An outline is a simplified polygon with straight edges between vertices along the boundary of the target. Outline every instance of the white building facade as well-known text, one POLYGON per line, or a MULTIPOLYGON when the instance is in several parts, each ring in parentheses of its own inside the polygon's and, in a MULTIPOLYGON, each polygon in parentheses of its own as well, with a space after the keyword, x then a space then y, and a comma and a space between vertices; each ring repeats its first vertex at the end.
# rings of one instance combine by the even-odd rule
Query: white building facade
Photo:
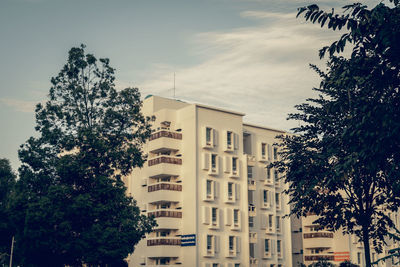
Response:
POLYGON ((137 201, 138 205, 143 213, 155 217, 158 224, 154 231, 140 241, 130 259, 130 266, 156 266, 160 265, 196 267, 235 267, 252 266, 273 267, 292 266, 292 258, 290 220, 282 217, 290 212, 287 197, 282 194, 284 184, 276 178, 278 174, 272 169, 266 168, 269 163, 278 157, 277 150, 273 145, 276 141, 275 137, 285 132, 243 123, 244 114, 198 104, 191 104, 150 95, 144 100, 143 113, 148 116, 154 115, 156 119, 153 125, 154 131, 144 150, 148 153, 148 160, 143 168, 134 170, 132 175, 125 180, 129 192, 137 201))

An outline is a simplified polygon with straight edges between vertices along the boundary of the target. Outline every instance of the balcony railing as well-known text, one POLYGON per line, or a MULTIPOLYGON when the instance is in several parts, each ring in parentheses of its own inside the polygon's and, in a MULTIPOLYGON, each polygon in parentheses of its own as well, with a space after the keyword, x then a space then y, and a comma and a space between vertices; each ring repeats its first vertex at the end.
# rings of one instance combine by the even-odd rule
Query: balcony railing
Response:
POLYGON ((153 184, 148 186, 148 192, 150 192, 162 190, 178 191, 182 191, 182 185, 178 184, 168 183, 156 183, 158 184, 153 184))
POLYGON ((148 239, 147 242, 147 246, 158 246, 162 245, 165 246, 180 246, 181 244, 181 239, 179 238, 156 238, 154 239, 148 239))
POLYGON ((334 256, 332 255, 314 255, 312 256, 305 256, 305 261, 314 261, 325 260, 332 261, 334 260, 334 256))
POLYGON ((175 139, 181 140, 182 138, 182 134, 180 133, 173 132, 165 130, 161 130, 163 131, 159 131, 152 134, 151 135, 149 139, 149 141, 151 141, 159 138, 164 137, 175 139))
POLYGON ((304 237, 305 239, 310 238, 333 238, 333 233, 321 232, 318 232, 314 233, 304 233, 304 237))
POLYGON ((161 156, 156 158, 148 160, 148 166, 151 166, 163 163, 174 164, 180 165, 182 164, 182 160, 181 158, 177 158, 165 156, 161 156))
POLYGON ((181 211, 169 210, 158 210, 154 211, 150 211, 148 212, 148 216, 154 216, 156 218, 161 217, 178 218, 182 218, 182 213, 181 211))

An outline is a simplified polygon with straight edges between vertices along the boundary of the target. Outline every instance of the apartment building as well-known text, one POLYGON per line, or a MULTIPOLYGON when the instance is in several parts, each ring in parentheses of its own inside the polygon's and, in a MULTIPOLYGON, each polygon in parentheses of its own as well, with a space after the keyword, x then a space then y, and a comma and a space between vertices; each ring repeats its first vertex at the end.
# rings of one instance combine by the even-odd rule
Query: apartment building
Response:
MULTIPOLYGON (((298 266, 302 263, 307 266, 320 260, 326 260, 336 265, 346 260, 351 262, 360 266, 365 266, 365 259, 363 243, 359 241, 355 235, 343 235, 341 230, 334 232, 327 231, 323 226, 314 223, 318 217, 311 214, 309 216, 300 218, 291 217, 292 232, 293 256, 293 266, 298 266)), ((400 243, 387 239, 382 253, 379 254, 371 250, 371 259, 373 262, 388 255, 388 250, 400 247, 400 243)), ((397 259, 390 259, 377 265, 379 267, 385 267, 400 266, 398 257, 397 259)), ((399 213, 390 213, 389 216, 394 223, 397 229, 399 229, 400 223, 400 218, 399 213)))
POLYGON ((287 197, 282 194, 285 185, 278 179, 278 173, 273 169, 267 169, 268 163, 278 158, 278 150, 273 145, 276 141, 275 136, 285 132, 243 123, 243 113, 153 96, 147 96, 143 104, 143 114, 156 117, 153 127, 153 133, 144 150, 148 153, 148 161, 143 168, 134 170, 132 175, 124 179, 129 191, 135 198, 142 213, 155 217, 158 224, 154 231, 140 241, 130 259, 129 266, 157 266, 162 265, 196 267, 237 267, 251 266, 274 267, 292 266, 290 220, 283 217, 289 210, 287 197))

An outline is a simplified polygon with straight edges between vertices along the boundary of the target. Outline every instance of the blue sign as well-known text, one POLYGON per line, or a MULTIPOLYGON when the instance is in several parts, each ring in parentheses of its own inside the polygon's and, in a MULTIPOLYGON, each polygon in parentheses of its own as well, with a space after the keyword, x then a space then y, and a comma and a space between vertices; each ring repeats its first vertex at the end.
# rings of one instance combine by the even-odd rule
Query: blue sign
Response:
POLYGON ((194 234, 190 234, 192 235, 181 235, 181 246, 196 246, 196 235, 194 234))

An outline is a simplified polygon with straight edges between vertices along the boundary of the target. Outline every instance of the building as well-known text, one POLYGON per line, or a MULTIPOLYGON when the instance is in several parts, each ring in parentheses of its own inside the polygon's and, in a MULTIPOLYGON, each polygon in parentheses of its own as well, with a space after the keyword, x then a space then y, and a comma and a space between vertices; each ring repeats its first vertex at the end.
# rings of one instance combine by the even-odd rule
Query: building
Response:
POLYGON ((151 137, 144 150, 148 153, 148 161, 143 168, 134 170, 132 175, 125 180, 129 191, 134 197, 143 213, 156 218, 158 225, 153 232, 140 241, 130 259, 130 266, 155 266, 162 265, 196 267, 227 267, 250 266, 275 267, 292 266, 292 252, 290 220, 282 216, 289 213, 288 199, 282 192, 285 185, 275 178, 279 175, 275 170, 267 168, 268 163, 278 157, 277 148, 273 146, 276 136, 285 132, 243 123, 244 114, 204 105, 187 103, 155 96, 147 96, 143 104, 143 113, 148 116, 152 115, 156 116, 151 137))
MULTIPOLYGON (((314 223, 318 216, 310 214, 309 216, 301 218, 292 218, 292 232, 293 254, 293 263, 297 266, 301 263, 308 265, 319 260, 326 260, 337 265, 347 260, 360 266, 365 266, 364 248, 362 244, 355 235, 343 235, 341 231, 333 232, 327 231, 320 225, 314 223)), ((398 248, 400 244, 392 240, 386 239, 387 244, 384 248, 382 254, 377 254, 373 249, 371 252, 371 261, 375 261, 388 255, 388 250, 398 248)), ((380 262, 379 267, 383 267, 400 266, 399 259, 390 259, 385 262, 380 262)), ((390 213, 389 216, 394 223, 397 229, 399 229, 400 223, 400 217, 398 213, 390 213)))

